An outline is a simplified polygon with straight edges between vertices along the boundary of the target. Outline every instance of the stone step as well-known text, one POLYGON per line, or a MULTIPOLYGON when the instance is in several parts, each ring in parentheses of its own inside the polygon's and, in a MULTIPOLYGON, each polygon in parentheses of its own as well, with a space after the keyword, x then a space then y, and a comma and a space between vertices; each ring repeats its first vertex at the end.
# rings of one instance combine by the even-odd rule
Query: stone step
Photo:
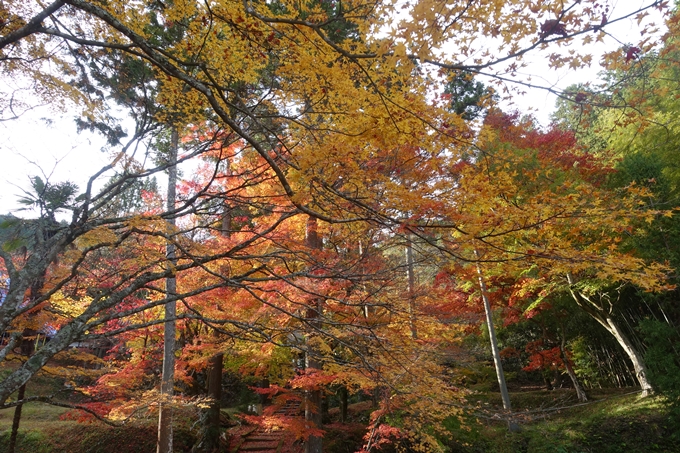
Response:
POLYGON ((270 453, 278 453, 278 448, 255 449, 250 449, 242 447, 238 449, 238 452, 243 452, 247 451, 249 452, 270 453))
POLYGON ((250 443, 277 443, 281 440, 281 436, 277 437, 263 437, 249 438, 245 439, 245 442, 250 443))
POLYGON ((274 412, 274 414, 279 415, 293 415, 298 413, 301 409, 301 405, 299 404, 295 404, 293 405, 288 405, 278 409, 274 412))
POLYGON ((240 446, 239 451, 253 451, 272 450, 276 450, 279 445, 279 441, 273 442, 255 442, 251 443, 246 441, 240 446))
POLYGON ((262 441, 258 441, 249 439, 246 439, 244 443, 242 445, 255 448, 255 447, 268 448, 276 448, 278 445, 280 441, 279 439, 262 441))
MULTIPOLYGON (((260 426, 253 426, 251 430, 243 431, 234 438, 229 451, 232 453, 282 453, 281 451, 284 446, 286 433, 282 430, 277 430, 275 426, 271 429, 267 429, 260 426)), ((298 403, 290 403, 277 411, 277 415, 286 415, 291 416, 300 414, 301 405, 298 403)), ((296 451, 301 449, 296 447, 296 451)))

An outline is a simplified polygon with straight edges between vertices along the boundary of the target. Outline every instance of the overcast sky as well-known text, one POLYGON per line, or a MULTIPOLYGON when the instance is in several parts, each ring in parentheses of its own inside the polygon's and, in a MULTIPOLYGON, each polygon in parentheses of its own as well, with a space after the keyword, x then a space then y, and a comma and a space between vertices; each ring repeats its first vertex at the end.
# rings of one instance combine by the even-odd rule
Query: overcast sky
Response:
MULTIPOLYGON (((30 176, 36 175, 48 177, 52 182, 75 181, 81 188, 85 187, 88 178, 110 162, 109 154, 101 151, 106 141, 90 133, 77 133, 72 113, 61 115, 48 107, 40 107, 25 114, 21 118, 0 123, 0 134, 3 138, 0 142, 1 169, 0 174, 0 214, 11 212, 19 207, 16 201, 30 185, 30 176)), ((15 215, 23 216, 20 212, 15 215)))

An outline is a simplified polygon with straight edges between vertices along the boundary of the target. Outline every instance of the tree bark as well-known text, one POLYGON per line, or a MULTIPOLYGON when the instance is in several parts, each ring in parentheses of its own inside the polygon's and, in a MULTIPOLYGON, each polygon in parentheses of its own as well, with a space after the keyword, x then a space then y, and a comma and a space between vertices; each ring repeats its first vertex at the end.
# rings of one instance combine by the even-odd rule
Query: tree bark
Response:
MULTIPOLYGON (((322 393, 320 389, 316 390, 307 390, 305 394, 305 419, 309 427, 322 429, 322 393)), ((322 453, 323 449, 323 438, 315 435, 310 435, 305 444, 305 453, 322 453)), ((320 364, 316 358, 316 354, 312 351, 308 350, 305 361, 305 365, 308 370, 313 369, 320 369, 320 364)))
POLYGON ((564 335, 561 339, 560 350, 561 354, 565 367, 574 387, 577 394, 578 401, 583 402, 589 401, 583 388, 580 384, 574 371, 572 366, 566 353, 565 342, 564 335))
MULTIPOLYGON (((210 399, 209 407, 202 412, 202 417, 203 427, 195 450, 203 452, 214 452, 219 450, 220 446, 220 425, 222 389, 222 384, 224 353, 218 353, 208 358, 207 373, 207 395, 210 399)), ((220 231, 221 236, 228 238, 232 235, 232 210, 229 202, 226 198, 223 203, 222 209, 220 231)), ((230 169, 228 161, 226 172, 230 175, 230 169)))
MULTIPOLYGON (((478 276, 478 280, 484 306, 490 339, 492 353, 504 409, 509 412, 511 411, 511 404, 503 370, 494 327, 487 287, 482 272, 479 262, 476 267, 478 276)), ((508 429, 512 432, 516 432, 520 430, 519 425, 511 421, 508 421, 508 429)), ((476 250, 474 256, 479 257, 476 250)))
POLYGON ((409 323, 412 339, 418 339, 416 324, 415 289, 415 279, 414 266, 413 251, 411 237, 407 237, 406 253, 408 284, 408 292, 409 304, 408 308, 409 312, 409 323))
POLYGON ((601 325, 611 334, 612 334, 624 351, 632 363, 635 371, 635 377, 640 385, 643 397, 647 396, 653 393, 653 389, 647 378, 647 372, 643 357, 618 325, 611 315, 611 307, 607 309, 576 289, 574 286, 575 281, 571 274, 567 274, 567 279, 570 286, 569 290, 576 303, 580 307, 601 325))
POLYGON ((340 412, 340 419, 341 423, 345 423, 347 421, 348 403, 348 390, 344 385, 339 388, 340 412))
MULTIPOLYGON (((176 301, 165 304, 164 343, 164 349, 161 388, 161 401, 159 411, 157 453, 173 453, 172 408, 169 402, 173 395, 174 383, 176 316, 176 301)), ((168 222, 169 234, 173 234, 175 224, 172 213, 175 209, 176 197, 177 167, 178 135, 177 127, 173 127, 172 132, 170 152, 168 159, 170 163, 168 181, 167 209, 171 216, 168 222)), ((166 249, 166 256, 171 266, 177 266, 175 245, 169 239, 166 249)), ((176 280, 173 276, 166 279, 166 296, 173 296, 176 292, 176 280)))
POLYGON ((647 378, 647 370, 642 356, 637 350, 612 317, 608 316, 601 324, 612 334, 628 356, 632 363, 635 371, 635 376, 641 387, 642 391, 642 397, 647 396, 653 393, 652 387, 647 378))
POLYGON ((209 359, 207 375, 207 392, 210 399, 210 404, 206 415, 204 431, 200 444, 200 451, 209 452, 219 451, 220 420, 222 389, 223 353, 219 353, 214 355, 209 359))
MULTIPOLYGON (((8 453, 14 453, 16 448, 16 443, 21 419, 23 404, 22 400, 25 398, 26 382, 19 387, 17 398, 18 404, 15 408, 8 448, 8 453)), ((40 334, 29 329, 25 329, 20 337, 22 338, 20 349, 22 354, 30 358, 36 348, 40 334), (31 338, 35 334, 35 339, 31 338)), ((39 296, 43 286, 45 279, 44 274, 32 284, 30 289, 29 296, 31 300, 36 300, 39 296)), ((12 340, 16 340, 20 336, 13 336, 8 345, 11 349, 12 340)))
MULTIPOLYGON (((21 417, 23 403, 19 403, 15 408, 12 425, 8 448, 8 453, 15 453, 16 444, 21 417)), ((18 391, 17 400, 20 401, 24 399, 25 394, 26 384, 23 384, 18 391)))
MULTIPOLYGON (((322 429, 322 391, 318 389, 316 390, 307 390, 305 393, 305 420, 310 428, 322 429)), ((318 250, 322 248, 322 242, 317 230, 317 220, 313 217, 309 217, 307 221, 305 242, 308 247, 318 250)), ((306 317, 310 326, 315 330, 321 328, 321 319, 322 301, 319 297, 312 302, 313 306, 307 309, 306 317)), ((307 370, 313 369, 318 370, 322 367, 318 359, 318 353, 308 341, 306 350, 305 361, 305 366, 307 370)), ((322 453, 323 447, 323 440, 321 436, 310 435, 305 444, 305 453, 322 453)))
POLYGON ((484 305, 485 313, 490 339, 491 349, 495 367, 504 409, 510 412, 511 408, 511 404, 502 366, 495 330, 493 322, 489 298, 488 298, 486 285, 480 273, 479 282, 482 293, 482 297, 484 305))

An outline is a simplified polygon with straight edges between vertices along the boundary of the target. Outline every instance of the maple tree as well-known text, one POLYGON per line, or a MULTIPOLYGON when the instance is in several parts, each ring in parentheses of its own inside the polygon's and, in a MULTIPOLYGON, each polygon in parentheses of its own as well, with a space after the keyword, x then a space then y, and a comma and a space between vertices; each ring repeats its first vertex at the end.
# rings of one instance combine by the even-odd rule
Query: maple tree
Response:
MULTIPOLYGON (((677 17, 671 17, 667 22, 669 29, 660 48, 654 49, 635 46, 625 46, 610 54, 608 59, 609 67, 606 77, 617 84, 616 88, 600 93, 600 104, 591 110, 588 120, 582 122, 581 127, 589 136, 601 143, 615 159, 613 165, 618 171, 611 179, 612 186, 636 184, 647 188, 650 194, 644 201, 648 206, 677 209, 677 182, 676 159, 673 151, 677 138, 676 112, 678 108, 674 83, 677 79, 677 17)), ((671 282, 676 283, 678 260, 674 243, 678 233, 677 216, 664 216, 636 225, 636 234, 625 239, 628 246, 642 256, 665 260, 676 271, 670 274, 671 282)), ((624 300, 634 307, 637 314, 629 322, 651 337, 642 339, 649 351, 662 350, 669 345, 654 343, 659 339, 652 324, 657 323, 660 331, 669 328, 677 317, 673 302, 675 291, 652 298, 639 294, 623 294, 624 300), (644 317, 655 317, 655 321, 643 320, 644 317)), ((563 117, 581 109, 572 104, 564 104, 563 117)), ((655 362, 659 355, 648 353, 655 362)))
POLYGON ((466 176, 477 188, 466 191, 466 198, 491 190, 496 196, 484 195, 484 199, 464 200, 469 210, 464 222, 465 230, 457 233, 460 239, 451 239, 451 253, 463 259, 472 260, 473 250, 464 251, 461 245, 467 243, 484 254, 482 260, 491 274, 524 276, 517 289, 519 297, 537 292, 537 301, 530 309, 552 292, 568 289, 579 306, 606 328, 619 342, 630 358, 644 389, 650 389, 644 377, 644 363, 640 354, 630 342, 610 314, 615 301, 604 290, 627 282, 648 290, 662 290, 668 268, 662 265, 648 264, 630 251, 620 235, 635 228, 642 222, 651 222, 659 217, 673 215, 645 206, 649 194, 645 188, 633 185, 617 190, 608 189, 605 184, 607 175, 615 170, 601 166, 596 157, 572 147, 576 144, 569 132, 554 130, 543 133, 511 116, 492 114, 486 118, 491 140, 479 144, 484 153, 478 161, 466 164, 460 184, 464 184, 466 176), (478 209, 489 212, 478 218, 470 217, 478 209))
MULTIPOLYGON (((582 334, 583 316, 578 316, 577 308, 571 305, 568 295, 557 293, 552 295, 545 301, 531 310, 525 310, 533 302, 532 298, 510 297, 511 315, 505 317, 504 325, 511 325, 515 323, 531 324, 531 328, 517 326, 516 331, 523 332, 519 337, 523 339, 523 344, 519 344, 528 356, 523 371, 541 371, 547 388, 551 389, 561 385, 562 373, 566 372, 576 392, 578 400, 585 403, 588 399, 578 374, 582 374, 574 360, 573 348, 574 336, 582 334), (551 383, 550 377, 555 378, 551 383)), ((521 355, 511 346, 509 350, 516 358, 521 355)), ((521 282, 516 285, 521 287, 521 282)))

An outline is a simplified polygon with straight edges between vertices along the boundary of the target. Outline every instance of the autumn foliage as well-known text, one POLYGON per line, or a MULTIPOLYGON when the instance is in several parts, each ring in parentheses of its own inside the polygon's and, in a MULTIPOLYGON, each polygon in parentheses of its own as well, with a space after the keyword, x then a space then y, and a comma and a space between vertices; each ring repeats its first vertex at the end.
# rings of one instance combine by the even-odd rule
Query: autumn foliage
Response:
MULTIPOLYGON (((120 421, 157 410, 160 404, 205 408, 216 402, 205 396, 211 370, 222 370, 222 361, 272 405, 262 415, 243 418, 268 430, 281 426, 306 443, 324 435, 313 400, 331 389, 372 398, 363 451, 368 453, 388 444, 408 445, 419 451, 437 451, 447 421, 461 416, 464 396, 454 359, 465 335, 479 331, 482 321, 481 291, 504 316, 505 325, 533 317, 554 294, 629 285, 648 291, 668 290, 668 264, 644 260, 624 240, 642 225, 673 214, 646 202, 653 194, 642 185, 613 186, 616 159, 582 147, 575 134, 554 125, 541 129, 532 118, 498 110, 495 93, 507 93, 505 73, 515 77, 526 53, 552 44, 604 40, 609 11, 600 1, 577 1, 563 10, 554 2, 292 2, 191 2, 58 0, 50 5, 10 0, 0 5, 0 64, 6 75, 33 80, 33 93, 43 101, 80 108, 79 128, 103 132, 111 148, 112 179, 99 191, 95 176, 79 194, 70 184, 57 200, 43 187, 25 200, 42 214, 38 220, 8 219, 0 253, 6 285, 0 307, 0 330, 5 336, 0 361, 17 361, 0 380, 0 404, 7 406, 10 395, 42 370, 61 375, 79 399, 78 408, 97 418, 120 421), (444 78, 487 72, 496 79, 474 107, 486 113, 477 120, 451 111, 452 99, 440 86, 444 78), (179 395, 172 400, 158 393, 165 304, 177 302, 175 382, 179 395), (132 204, 119 202, 150 177, 178 166, 184 171, 173 206, 163 206, 162 195, 144 187, 132 204), (114 102, 135 120, 135 129, 127 139, 110 103, 114 102), (275 413, 293 400, 305 404, 306 418, 275 413), (19 355, 19 340, 43 336, 43 344, 19 355), (168 158, 169 132, 180 139, 178 163, 168 158), (176 247, 176 257, 168 256, 167 245, 176 247), (176 290, 164 282, 174 276, 176 290)), ((547 57, 552 67, 589 65, 591 55, 556 45, 547 57)), ((555 349, 528 344, 529 369, 564 366, 555 349)), ((633 64, 648 47, 642 43, 617 56, 621 64, 633 64)))

